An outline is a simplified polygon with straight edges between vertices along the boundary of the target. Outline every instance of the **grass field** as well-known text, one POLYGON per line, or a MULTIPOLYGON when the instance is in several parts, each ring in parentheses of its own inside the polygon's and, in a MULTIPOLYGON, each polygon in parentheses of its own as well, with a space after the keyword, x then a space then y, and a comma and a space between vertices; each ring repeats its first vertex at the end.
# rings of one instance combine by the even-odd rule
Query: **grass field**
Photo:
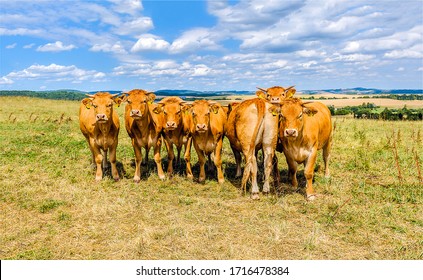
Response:
MULTIPOLYGON (((331 180, 325 179, 322 170, 316 171, 314 187, 320 195, 315 202, 307 202, 303 195, 304 189, 294 193, 283 184, 278 193, 253 201, 239 192, 240 180, 234 180, 235 168, 233 156, 226 138, 223 155, 226 183, 218 185, 215 175, 209 177, 204 185, 189 181, 183 175, 182 167, 172 179, 159 180, 152 160, 139 185, 133 182, 133 150, 123 124, 123 107, 118 109, 122 124, 118 149, 118 165, 122 179, 118 183, 109 177, 95 184, 93 171, 90 167, 91 156, 84 138, 79 130, 77 113, 80 103, 71 101, 56 101, 17 97, 1 97, 0 102, 0 259, 423 259, 423 186, 419 179, 417 164, 423 170, 423 122, 391 122, 337 118, 331 164, 331 180)), ((283 155, 278 154, 282 182, 287 183, 287 167, 283 155)), ((303 174, 299 172, 300 185, 305 186, 303 174)), ((194 176, 198 177, 199 167, 194 165, 194 176)), ((192 164, 197 164, 194 148, 192 164)), ((320 154, 318 164, 323 166, 320 154)))

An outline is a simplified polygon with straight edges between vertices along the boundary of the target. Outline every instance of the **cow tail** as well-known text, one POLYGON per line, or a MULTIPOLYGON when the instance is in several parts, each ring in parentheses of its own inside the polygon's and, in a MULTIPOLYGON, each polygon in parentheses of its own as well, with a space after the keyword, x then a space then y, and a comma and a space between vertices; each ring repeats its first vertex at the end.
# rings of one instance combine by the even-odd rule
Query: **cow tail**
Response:
MULTIPOLYGON (((257 136, 259 129, 262 125, 264 120, 265 110, 265 106, 264 102, 260 100, 256 103, 254 103, 257 109, 257 111, 258 121, 253 133, 249 149, 248 154, 246 158, 246 164, 244 170, 242 181, 242 184, 241 184, 244 194, 246 193, 246 186, 247 182, 250 177, 251 173, 251 170, 253 166, 253 157, 255 157, 255 144, 257 136)), ((255 163, 256 165, 256 161, 254 161, 255 163)))

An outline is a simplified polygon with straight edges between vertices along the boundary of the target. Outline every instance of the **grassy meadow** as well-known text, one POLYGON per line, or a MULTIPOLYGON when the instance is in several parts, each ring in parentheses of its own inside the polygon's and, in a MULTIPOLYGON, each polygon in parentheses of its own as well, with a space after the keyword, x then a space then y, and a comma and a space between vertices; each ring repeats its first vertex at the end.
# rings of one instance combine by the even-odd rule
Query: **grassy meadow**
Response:
MULTIPOLYGON (((322 168, 316 168, 314 187, 319 195, 316 201, 307 202, 304 197, 305 181, 301 166, 298 178, 302 187, 299 191, 291 191, 287 184, 287 167, 283 154, 278 154, 282 183, 278 192, 254 201, 240 193, 240 180, 234 178, 235 170, 234 158, 226 138, 222 154, 226 181, 222 186, 217 183, 216 174, 210 175, 204 185, 187 180, 181 166, 170 180, 159 181, 151 155, 148 171, 144 167, 142 181, 138 185, 132 181, 134 172, 132 147, 123 122, 123 107, 118 108, 121 124, 117 157, 121 180, 115 183, 109 175, 96 184, 90 162, 91 156, 87 144, 79 129, 78 120, 79 103, 75 101, 59 101, 20 97, 0 97, 0 259, 9 259, 419 259, 423 259, 423 185, 419 178, 418 166, 423 174, 423 122, 398 121, 358 120, 347 118, 337 118, 330 167, 332 179, 324 179, 322 168)), ((194 176, 198 177, 199 169, 193 148, 194 176)), ((163 146, 163 163, 167 164, 165 150, 163 146)), ((320 151, 318 165, 323 166, 320 151)))

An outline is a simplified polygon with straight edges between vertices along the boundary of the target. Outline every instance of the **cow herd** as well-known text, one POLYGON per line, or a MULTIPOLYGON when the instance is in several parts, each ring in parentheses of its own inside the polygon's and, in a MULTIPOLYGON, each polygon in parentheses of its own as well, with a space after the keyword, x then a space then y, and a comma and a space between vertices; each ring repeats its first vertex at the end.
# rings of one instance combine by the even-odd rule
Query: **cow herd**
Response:
POLYGON ((182 147, 184 147, 184 157, 186 164, 186 177, 193 179, 191 166, 191 148, 193 144, 197 154, 200 168, 199 181, 204 182, 206 178, 205 165, 207 159, 213 162, 217 170, 217 179, 220 184, 224 182, 221 156, 224 136, 228 137, 236 162, 236 177, 242 176, 242 190, 246 190, 247 181, 251 180, 251 198, 259 199, 259 187, 257 181, 257 151, 263 150, 264 180, 262 191, 266 195, 270 190, 270 177, 273 171, 276 184, 280 183, 275 151, 284 153, 288 166, 288 176, 294 188, 299 187, 296 175, 298 164, 304 164, 304 174, 306 178, 306 199, 313 200, 316 196, 312 183, 318 150, 323 149, 323 156, 325 167, 325 177, 329 176, 328 164, 332 138, 332 128, 330 111, 326 106, 318 102, 304 102, 298 98, 293 97, 296 91, 294 87, 285 88, 277 86, 268 89, 257 88, 256 97, 239 103, 235 102, 225 106, 211 100, 197 100, 189 104, 178 97, 167 97, 155 104, 155 93, 139 89, 135 89, 118 96, 105 92, 99 92, 82 100, 79 111, 80 128, 87 141, 92 154, 92 160, 96 167, 96 181, 100 181, 103 176, 102 168, 106 165, 108 152, 111 165, 112 176, 116 181, 120 179, 116 164, 116 151, 120 126, 118 114, 113 107, 125 103, 125 127, 132 142, 135 156, 135 172, 133 180, 139 183, 141 176, 141 165, 147 164, 150 149, 154 148, 154 158, 159 178, 164 180, 165 176, 161 160, 161 146, 164 141, 168 156, 167 175, 172 175, 175 158, 174 145, 177 149, 176 162, 180 163, 182 147), (241 168, 242 154, 245 160, 244 173, 241 168), (144 159, 141 155, 144 148, 144 159))

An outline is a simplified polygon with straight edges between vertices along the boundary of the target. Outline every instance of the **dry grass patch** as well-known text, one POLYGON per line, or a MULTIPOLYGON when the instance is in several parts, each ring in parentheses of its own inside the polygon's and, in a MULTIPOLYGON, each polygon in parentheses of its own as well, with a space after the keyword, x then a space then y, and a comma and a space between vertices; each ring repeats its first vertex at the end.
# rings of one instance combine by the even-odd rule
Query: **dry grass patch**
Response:
MULTIPOLYGON (((304 200, 303 191, 293 192, 287 188, 287 168, 283 155, 278 155, 284 193, 262 196, 260 201, 253 201, 239 192, 240 180, 234 179, 235 165, 229 143, 225 139, 222 157, 227 181, 222 186, 217 183, 215 174, 208 177, 204 185, 185 179, 182 166, 173 178, 162 181, 158 179, 151 155, 148 171, 144 168, 141 183, 132 183, 134 169, 132 165, 133 153, 129 138, 122 126, 118 149, 118 159, 122 180, 116 183, 107 175, 101 183, 95 183, 93 171, 90 167, 90 152, 79 129, 77 119, 78 102, 23 98, 2 97, 0 101, 0 240, 0 258, 5 259, 423 259, 423 192, 418 179, 414 156, 423 154, 423 142, 416 137, 423 132, 419 122, 389 122, 338 118, 331 164, 332 179, 325 179, 321 170, 316 171, 314 186, 320 195, 316 202, 309 203, 304 200), (395 160, 392 144, 395 139, 399 159, 395 160), (403 174, 399 181, 396 161, 403 174), (39 117, 34 121, 28 117, 32 112, 39 117), (14 122, 7 117, 12 113, 17 117, 14 122), (59 121, 62 115, 70 121, 59 121)), ((199 165, 194 165, 194 176, 198 177, 199 165)), ((304 186, 304 176, 300 170, 299 181, 304 186)), ((123 107, 118 109, 123 126, 123 107)), ((196 164, 195 152, 191 163, 196 164)), ((320 155, 318 165, 323 165, 320 155)))

